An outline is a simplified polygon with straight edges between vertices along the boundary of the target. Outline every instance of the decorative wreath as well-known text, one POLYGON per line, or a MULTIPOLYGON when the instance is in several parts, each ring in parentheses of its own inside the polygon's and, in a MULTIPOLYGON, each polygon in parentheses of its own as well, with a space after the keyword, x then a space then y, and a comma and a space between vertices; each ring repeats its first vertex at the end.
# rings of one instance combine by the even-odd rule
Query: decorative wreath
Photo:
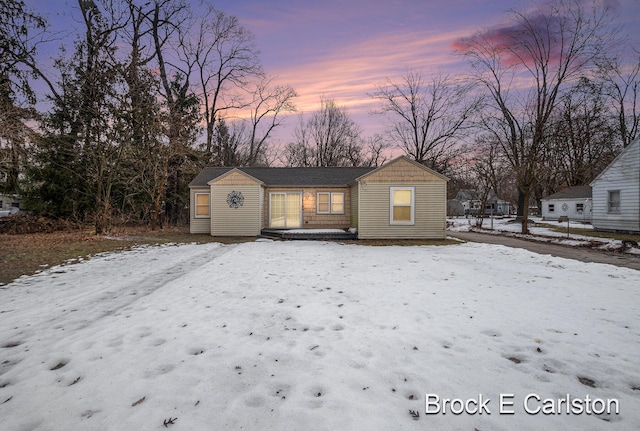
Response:
POLYGON ((244 197, 241 192, 240 192, 233 191, 228 194, 227 199, 226 201, 230 208, 234 208, 236 209, 242 206, 243 206, 244 201, 244 197))
POLYGON ((567 211, 569 207, 567 203, 563 203, 561 208, 563 208, 561 209, 565 212, 567 211))

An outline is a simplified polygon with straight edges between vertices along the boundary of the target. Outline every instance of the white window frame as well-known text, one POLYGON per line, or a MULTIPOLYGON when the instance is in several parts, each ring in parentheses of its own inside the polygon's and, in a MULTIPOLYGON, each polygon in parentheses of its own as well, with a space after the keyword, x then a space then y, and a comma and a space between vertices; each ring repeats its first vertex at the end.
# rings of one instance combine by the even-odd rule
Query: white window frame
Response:
POLYGON ((303 224, 303 217, 304 213, 303 202, 303 193, 296 191, 270 191, 269 194, 269 212, 268 216, 269 220, 269 228, 278 229, 298 229, 302 228, 303 224), (284 195, 284 214, 285 226, 280 227, 276 226, 273 226, 272 217, 272 195, 284 195), (296 226, 287 226, 287 195, 297 195, 299 199, 299 205, 300 213, 298 222, 296 226))
MULTIPOLYGON (((206 192, 197 192, 195 193, 194 194, 194 218, 205 219, 210 218, 211 214, 211 198, 210 193, 206 192), (206 195, 207 197, 207 214, 205 215, 198 215, 198 196, 201 195, 206 195)), ((204 205, 199 205, 202 206, 204 205)))
POLYGON ((555 204, 553 203, 549 203, 548 206, 548 212, 550 213, 554 213, 555 211, 555 204))
POLYGON ((397 186, 399 187, 390 187, 389 200, 389 217, 390 225, 415 225, 415 187, 397 186), (395 206, 410 206, 411 210, 411 219, 408 221, 395 221, 393 211, 395 206), (411 201, 410 205, 394 205, 393 197, 395 191, 407 191, 407 190, 411 192, 411 201))
POLYGON ((576 213, 578 214, 582 214, 584 213, 584 209, 585 205, 584 203, 576 203, 576 213))
POLYGON ((617 214, 621 213, 621 191, 619 190, 611 190, 607 192, 607 213, 613 214, 617 214), (615 207, 611 204, 615 203, 612 200, 612 196, 613 194, 617 194, 617 204, 615 207))
POLYGON ((344 192, 316 192, 316 214, 345 214, 345 201, 344 192), (319 208, 319 195, 328 195, 328 211, 321 211, 319 208), (333 211, 334 195, 342 195, 342 211, 333 211))

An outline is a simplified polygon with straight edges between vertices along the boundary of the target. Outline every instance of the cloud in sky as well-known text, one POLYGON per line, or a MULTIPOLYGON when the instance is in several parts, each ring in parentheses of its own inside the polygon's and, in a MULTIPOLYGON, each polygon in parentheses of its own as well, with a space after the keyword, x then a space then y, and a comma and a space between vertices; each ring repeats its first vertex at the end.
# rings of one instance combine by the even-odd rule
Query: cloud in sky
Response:
MULTIPOLYGON (((256 35, 256 43, 262 52, 261 60, 267 73, 276 77, 276 83, 291 85, 299 94, 296 103, 299 111, 310 112, 320 107, 320 96, 333 97, 338 105, 346 106, 356 121, 364 126, 366 134, 380 130, 381 118, 367 115, 377 102, 368 95, 376 90, 374 85, 384 83, 387 78, 396 79, 408 70, 421 69, 425 75, 441 72, 456 74, 464 72, 464 61, 452 50, 453 42, 484 29, 491 29, 493 38, 503 37, 509 26, 503 23, 509 9, 532 5, 529 0, 480 0, 450 0, 443 2, 416 0, 324 0, 320 2, 296 0, 211 0, 217 8, 228 14, 237 16, 241 24, 256 35)), ((73 25, 69 10, 77 7, 77 0, 26 0, 27 4, 38 11, 45 11, 51 19, 65 26, 73 25)), ((620 12, 631 34, 640 26, 640 0, 598 0, 620 12)), ((285 130, 282 134, 287 139, 290 132, 285 130)), ((290 119, 288 129, 296 122, 290 119)))
POLYGON ((416 32, 381 35, 367 40, 345 45, 330 53, 317 57, 311 61, 296 64, 272 71, 280 81, 296 88, 300 96, 297 103, 300 111, 317 109, 320 94, 336 99, 337 104, 348 106, 353 110, 366 110, 373 100, 367 94, 374 93, 376 84, 384 83, 388 79, 396 79, 408 70, 415 69, 436 69, 454 65, 459 59, 452 55, 449 45, 452 40, 462 35, 458 33, 446 34, 441 33, 430 35, 416 32))
MULTIPOLYGON (((369 115, 380 103, 369 95, 375 92, 377 84, 384 84, 387 79, 398 80, 400 76, 410 70, 420 69, 426 74, 443 71, 454 73, 461 68, 461 59, 451 49, 452 41, 467 34, 477 27, 464 15, 459 15, 454 24, 445 24, 442 17, 453 13, 453 9, 413 0, 395 0, 384 2, 359 1, 341 2, 334 1, 301 3, 281 0, 268 5, 264 3, 247 5, 229 4, 229 13, 238 15, 243 25, 256 34, 256 40, 262 52, 263 63, 267 72, 275 76, 277 83, 291 85, 300 96, 296 99, 297 112, 310 113, 320 108, 320 96, 333 98, 337 104, 346 108, 354 120, 364 128, 367 136, 383 131, 383 118, 369 115)), ((276 133, 281 140, 288 140, 297 120, 289 117, 286 127, 276 133)), ((469 10, 464 0, 452 0, 453 4, 469 10)))

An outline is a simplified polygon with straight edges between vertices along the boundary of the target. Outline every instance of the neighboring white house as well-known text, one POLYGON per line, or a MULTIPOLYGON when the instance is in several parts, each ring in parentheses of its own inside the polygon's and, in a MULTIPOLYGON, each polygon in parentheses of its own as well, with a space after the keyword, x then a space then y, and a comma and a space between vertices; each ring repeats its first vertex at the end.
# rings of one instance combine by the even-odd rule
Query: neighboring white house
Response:
POLYGON ((593 208, 592 223, 595 229, 606 231, 616 231, 640 233, 640 139, 636 139, 623 150, 591 183, 593 194, 593 208))
POLYGON ((573 221, 591 222, 592 216, 592 190, 590 186, 574 186, 567 187, 545 198, 541 199, 542 206, 541 213, 543 220, 564 220, 568 218, 573 221))

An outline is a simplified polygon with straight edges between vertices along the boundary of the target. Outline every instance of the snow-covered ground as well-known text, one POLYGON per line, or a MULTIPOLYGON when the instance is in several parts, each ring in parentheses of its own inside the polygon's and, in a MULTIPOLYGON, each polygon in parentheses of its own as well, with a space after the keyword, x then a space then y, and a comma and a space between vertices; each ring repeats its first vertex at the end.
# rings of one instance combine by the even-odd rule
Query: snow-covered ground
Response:
MULTIPOLYGON (((521 234, 521 224, 515 222, 515 218, 483 218, 481 229, 476 225, 476 217, 465 218, 459 217, 447 219, 449 231, 482 231, 483 233, 504 234, 534 240, 574 246, 587 246, 602 250, 619 250, 623 248, 622 241, 614 239, 567 233, 567 222, 547 221, 543 220, 539 217, 529 217, 530 221, 537 225, 529 227, 529 234, 525 235, 521 234), (551 227, 560 227, 562 231, 554 231, 551 227)), ((578 222, 570 222, 568 226, 572 229, 593 229, 592 225, 578 222)), ((640 249, 631 248, 624 251, 633 254, 640 254, 640 249)))
POLYGON ((640 428, 640 271, 558 258, 500 246, 472 243, 445 246, 377 247, 321 242, 273 242, 264 240, 234 245, 209 244, 149 247, 101 255, 78 263, 53 268, 0 287, 0 429, 5 430, 426 430, 434 429, 485 430, 636 430, 640 428), (426 397, 490 400, 482 414, 426 414, 426 397), (549 403, 535 399, 572 400, 584 409, 599 410, 604 406, 586 399, 607 402, 612 414, 581 414, 551 402, 561 414, 527 414, 523 402, 530 393, 528 408, 533 411, 549 403), (500 414, 500 394, 514 406, 503 406, 514 414, 500 414))

